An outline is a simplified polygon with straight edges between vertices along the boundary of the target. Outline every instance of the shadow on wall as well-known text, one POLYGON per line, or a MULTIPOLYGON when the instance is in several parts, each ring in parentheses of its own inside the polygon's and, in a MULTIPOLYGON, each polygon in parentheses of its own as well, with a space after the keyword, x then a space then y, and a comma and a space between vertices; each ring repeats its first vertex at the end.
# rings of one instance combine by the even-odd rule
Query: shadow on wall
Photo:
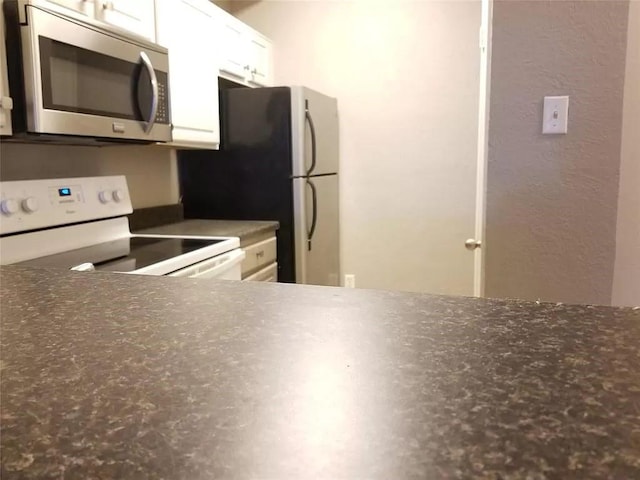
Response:
POLYGON ((263 0, 213 0, 214 4, 230 13, 236 13, 240 11, 245 8, 261 2, 263 0))

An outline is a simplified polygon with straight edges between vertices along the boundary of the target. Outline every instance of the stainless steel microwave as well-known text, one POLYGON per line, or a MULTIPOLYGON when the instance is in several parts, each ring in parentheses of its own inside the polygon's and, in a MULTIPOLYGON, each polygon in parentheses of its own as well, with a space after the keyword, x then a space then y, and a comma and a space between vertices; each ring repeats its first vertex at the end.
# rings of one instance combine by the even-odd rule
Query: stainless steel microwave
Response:
POLYGON ((167 49, 137 36, 94 20, 62 11, 41 0, 4 0, 3 5, 5 18, 9 82, 14 104, 12 115, 14 138, 19 141, 27 136, 29 141, 50 141, 60 143, 160 142, 171 142, 168 71, 168 53, 167 49))

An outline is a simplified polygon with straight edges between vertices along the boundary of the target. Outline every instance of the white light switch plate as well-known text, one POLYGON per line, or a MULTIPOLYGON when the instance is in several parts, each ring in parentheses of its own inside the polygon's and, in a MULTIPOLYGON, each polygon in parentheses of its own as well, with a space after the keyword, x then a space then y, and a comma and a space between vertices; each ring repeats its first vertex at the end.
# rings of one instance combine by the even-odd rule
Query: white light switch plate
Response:
POLYGON ((543 120, 542 133, 545 134, 566 134, 568 126, 568 114, 569 96, 544 96, 543 120))

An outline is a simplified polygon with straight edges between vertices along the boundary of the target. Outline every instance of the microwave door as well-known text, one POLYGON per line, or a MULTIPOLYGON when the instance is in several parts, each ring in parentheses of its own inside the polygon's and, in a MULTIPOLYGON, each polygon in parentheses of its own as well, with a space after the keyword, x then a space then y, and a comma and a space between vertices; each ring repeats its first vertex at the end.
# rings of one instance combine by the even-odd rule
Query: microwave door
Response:
POLYGON ((156 120, 158 108, 158 100, 159 90, 157 77, 151 61, 145 52, 141 52, 140 56, 142 67, 139 71, 137 90, 137 103, 140 115, 144 120, 144 129, 146 133, 150 132, 154 125, 156 120))

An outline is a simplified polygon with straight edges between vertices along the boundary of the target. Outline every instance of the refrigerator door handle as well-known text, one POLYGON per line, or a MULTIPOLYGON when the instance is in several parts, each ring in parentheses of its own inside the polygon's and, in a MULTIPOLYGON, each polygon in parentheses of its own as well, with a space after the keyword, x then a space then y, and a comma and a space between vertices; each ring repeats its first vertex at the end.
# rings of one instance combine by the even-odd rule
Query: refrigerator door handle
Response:
POLYGON ((312 161, 311 165, 309 169, 306 174, 309 175, 312 173, 316 166, 316 136, 315 127, 309 109, 308 100, 305 100, 305 119, 309 124, 311 137, 312 161))
POLYGON ((307 246, 309 252, 312 248, 312 241, 315 231, 317 223, 317 191, 315 186, 311 180, 307 178, 306 183, 311 189, 312 197, 312 216, 311 225, 307 232, 307 246))

